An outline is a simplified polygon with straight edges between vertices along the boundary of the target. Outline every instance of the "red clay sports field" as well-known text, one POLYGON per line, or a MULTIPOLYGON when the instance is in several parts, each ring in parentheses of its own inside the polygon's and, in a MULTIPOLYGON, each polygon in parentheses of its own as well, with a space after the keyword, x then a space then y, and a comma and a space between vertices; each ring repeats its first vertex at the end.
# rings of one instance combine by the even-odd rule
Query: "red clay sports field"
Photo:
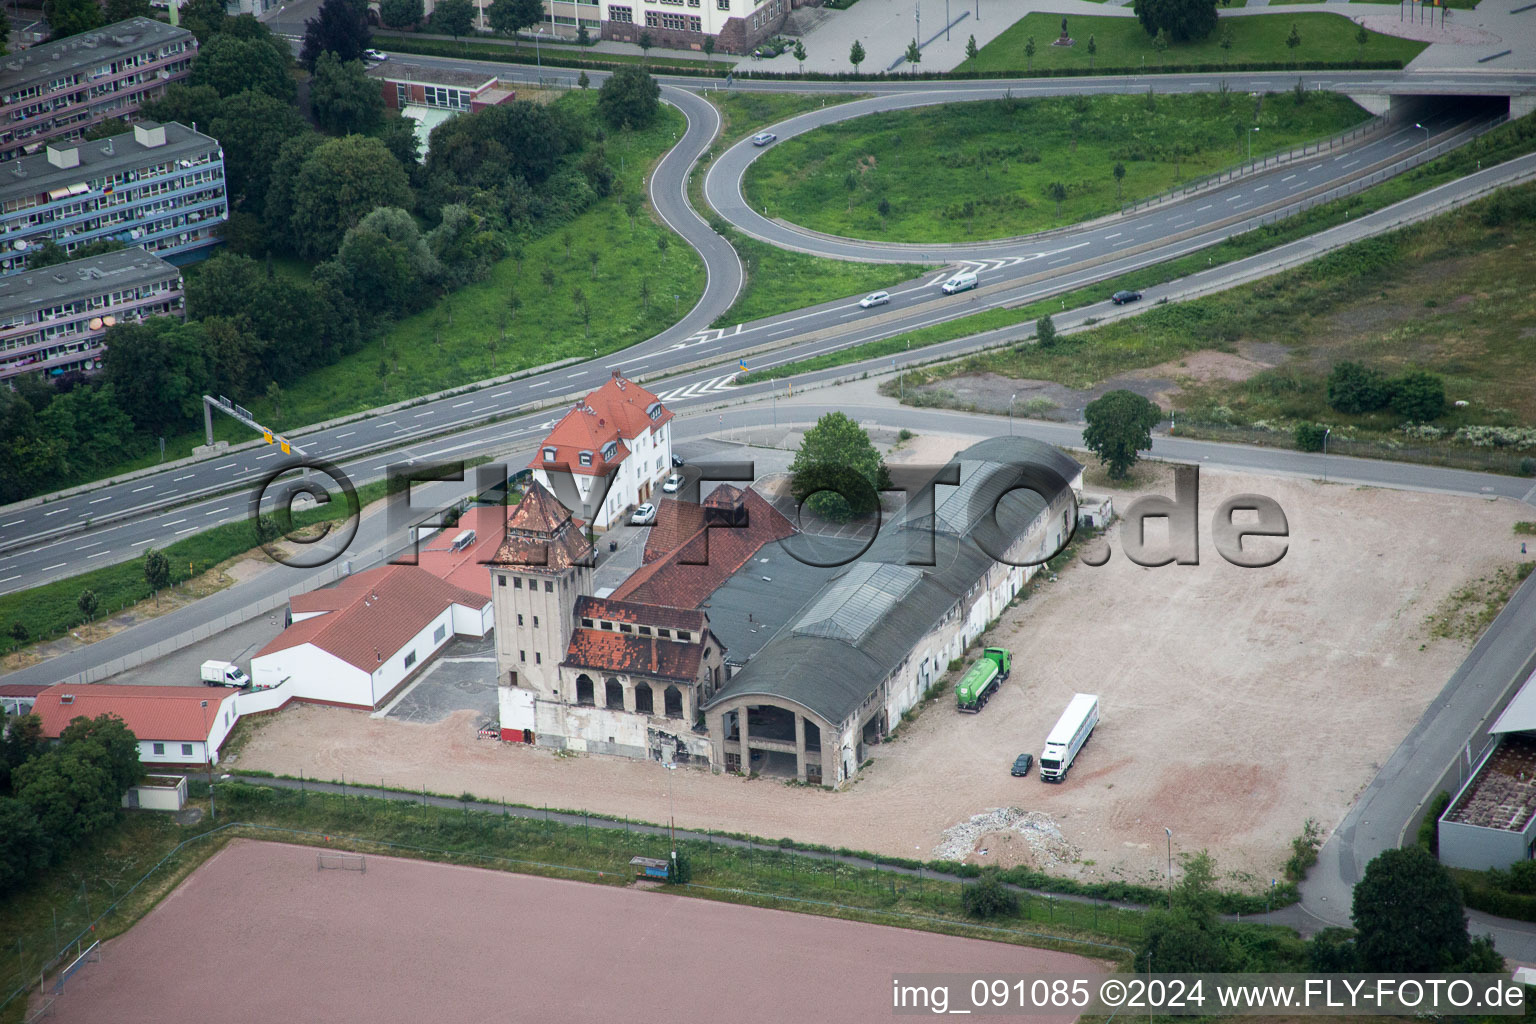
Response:
POLYGON ((318 870, 315 848, 236 839, 201 867, 130 931, 102 945, 102 958, 73 976, 53 1007, 53 1021, 127 1024, 204 1020, 232 1024, 312 1021, 405 1024, 452 1022, 696 1022, 890 1021, 892 975, 902 972, 1069 972, 1095 969, 1084 957, 976 940, 604 886, 370 855, 365 870, 318 870))

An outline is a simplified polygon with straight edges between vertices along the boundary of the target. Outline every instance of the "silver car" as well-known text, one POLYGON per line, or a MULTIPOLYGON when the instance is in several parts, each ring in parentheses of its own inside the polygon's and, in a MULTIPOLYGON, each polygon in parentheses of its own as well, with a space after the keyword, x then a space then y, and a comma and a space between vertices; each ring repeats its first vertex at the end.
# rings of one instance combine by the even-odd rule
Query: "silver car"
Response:
POLYGON ((859 301, 859 306, 864 309, 868 309, 877 306, 887 304, 891 301, 891 297, 889 293, 884 291, 878 291, 868 295, 859 301))

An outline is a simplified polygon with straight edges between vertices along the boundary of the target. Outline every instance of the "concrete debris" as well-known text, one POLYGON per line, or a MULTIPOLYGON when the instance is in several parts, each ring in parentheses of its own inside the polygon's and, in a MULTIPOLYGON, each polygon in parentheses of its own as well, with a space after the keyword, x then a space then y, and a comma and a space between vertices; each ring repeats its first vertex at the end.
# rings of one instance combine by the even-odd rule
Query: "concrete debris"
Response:
POLYGON ((934 848, 935 859, 962 861, 972 854, 981 840, 991 834, 1010 831, 1023 837, 1029 845, 1041 868, 1059 867, 1076 862, 1081 857, 1081 850, 1065 839, 1058 826, 1048 814, 1036 811, 1025 811, 1017 807, 993 808, 945 830, 943 840, 934 848))

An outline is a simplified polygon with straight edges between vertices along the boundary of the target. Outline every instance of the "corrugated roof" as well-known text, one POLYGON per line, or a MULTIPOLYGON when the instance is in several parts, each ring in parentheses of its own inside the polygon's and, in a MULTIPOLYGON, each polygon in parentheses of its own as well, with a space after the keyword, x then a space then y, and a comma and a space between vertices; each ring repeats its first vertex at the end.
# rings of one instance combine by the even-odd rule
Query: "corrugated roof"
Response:
POLYGON ((56 739, 74 718, 84 717, 93 719, 103 714, 112 714, 122 719, 126 727, 141 741, 201 742, 206 740, 225 702, 233 702, 237 690, 196 686, 149 686, 102 684, 60 684, 47 688, 38 697, 32 711, 42 719, 43 736, 56 739))
POLYGON ((843 722, 911 653, 913 643, 963 600, 994 561, 977 542, 978 536, 999 551, 1025 532, 1048 506, 1040 491, 1053 501, 1069 491, 1082 467, 1057 449, 1025 438, 991 438, 959 453, 960 484, 937 489, 934 515, 900 514, 879 534, 860 559, 840 571, 782 622, 795 624, 777 632, 708 704, 754 695, 774 696, 801 704, 833 723, 843 722), (931 544, 931 564, 908 564, 926 559, 931 544), (1039 490, 1017 488, 1028 483, 1039 490))
POLYGON ((324 612, 292 625, 257 653, 257 658, 309 643, 370 674, 454 603, 480 612, 490 601, 487 597, 450 584, 417 566, 390 565, 362 572, 341 581, 338 585, 296 596, 289 601, 293 612, 324 612))

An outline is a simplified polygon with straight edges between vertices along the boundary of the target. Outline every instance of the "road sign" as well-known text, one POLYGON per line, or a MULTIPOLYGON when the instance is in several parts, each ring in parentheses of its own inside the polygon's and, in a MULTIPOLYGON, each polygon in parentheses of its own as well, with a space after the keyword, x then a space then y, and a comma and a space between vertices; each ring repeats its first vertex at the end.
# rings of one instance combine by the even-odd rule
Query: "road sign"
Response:
POLYGON ((270 430, 263 429, 262 432, 265 443, 270 444, 274 442, 274 436, 270 430))
POLYGON ((279 441, 281 449, 284 454, 291 454, 291 447, 289 441, 280 439, 279 441))
POLYGON ((744 373, 748 372, 748 368, 744 360, 739 360, 739 367, 740 371, 744 373))

